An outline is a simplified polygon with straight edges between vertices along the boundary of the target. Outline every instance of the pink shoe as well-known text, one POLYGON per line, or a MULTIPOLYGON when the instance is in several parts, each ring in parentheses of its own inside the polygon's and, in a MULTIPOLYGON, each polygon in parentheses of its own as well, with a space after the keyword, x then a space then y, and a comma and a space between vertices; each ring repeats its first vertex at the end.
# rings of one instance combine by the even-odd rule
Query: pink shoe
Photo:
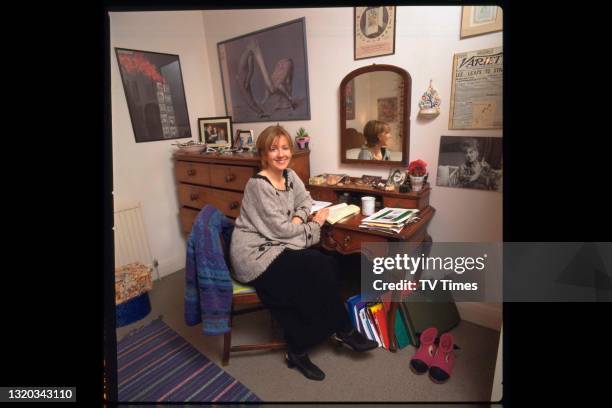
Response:
POLYGON ((440 384, 446 382, 451 376, 455 361, 454 346, 454 340, 452 335, 448 333, 443 333, 440 338, 438 347, 430 365, 429 374, 433 382, 440 384))
POLYGON ((430 327, 421 333, 420 338, 420 345, 418 349, 411 359, 410 364, 411 369, 417 374, 423 374, 427 372, 434 358, 436 347, 434 343, 438 333, 437 327, 430 327))

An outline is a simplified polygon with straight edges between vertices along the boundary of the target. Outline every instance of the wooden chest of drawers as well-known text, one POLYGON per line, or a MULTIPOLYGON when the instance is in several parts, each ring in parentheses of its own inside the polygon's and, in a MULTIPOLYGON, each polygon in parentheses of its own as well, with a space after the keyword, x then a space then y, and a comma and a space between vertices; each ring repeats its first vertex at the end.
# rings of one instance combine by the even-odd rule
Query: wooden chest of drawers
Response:
MULTIPOLYGON (((187 235, 190 231, 193 223, 200 209, 207 204, 211 204, 229 217, 234 218, 238 217, 244 188, 248 180, 260 170, 260 157, 252 153, 240 153, 226 154, 210 153, 202 154, 177 151, 174 156, 175 170, 175 177, 177 185, 177 195, 179 203, 179 216, 182 230, 187 235)), ((290 166, 307 185, 310 175, 309 157, 310 152, 305 150, 295 152, 290 166)))

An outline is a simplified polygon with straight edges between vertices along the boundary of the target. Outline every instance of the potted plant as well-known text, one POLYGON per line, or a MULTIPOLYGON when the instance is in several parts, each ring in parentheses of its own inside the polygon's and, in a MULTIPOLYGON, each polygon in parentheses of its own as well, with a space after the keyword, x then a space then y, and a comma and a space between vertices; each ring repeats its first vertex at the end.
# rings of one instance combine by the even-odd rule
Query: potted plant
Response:
POLYGON ((300 127, 297 132, 296 135, 295 139, 296 143, 300 149, 307 149, 309 144, 310 139, 308 134, 304 128, 300 127))
POLYGON ((416 192, 421 190, 423 186, 425 180, 427 176, 427 163, 420 159, 410 162, 408 168, 408 173, 411 181, 412 191, 416 192))

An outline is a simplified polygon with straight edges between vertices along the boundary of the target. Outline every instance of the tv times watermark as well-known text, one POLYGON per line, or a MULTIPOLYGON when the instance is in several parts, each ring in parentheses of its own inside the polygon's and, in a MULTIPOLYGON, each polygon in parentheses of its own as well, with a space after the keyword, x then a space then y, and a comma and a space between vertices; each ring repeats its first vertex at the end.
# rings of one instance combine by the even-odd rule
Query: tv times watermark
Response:
POLYGON ((501 287, 502 275, 501 245, 497 243, 490 244, 442 243, 430 243, 426 246, 407 243, 364 243, 364 252, 370 256, 362 256, 361 270, 362 296, 368 301, 373 301, 383 293, 396 291, 403 294, 407 291, 415 291, 432 293, 441 291, 451 293, 456 300, 474 301, 491 300, 500 300, 502 293, 501 287), (373 256, 377 254, 385 256, 373 256))

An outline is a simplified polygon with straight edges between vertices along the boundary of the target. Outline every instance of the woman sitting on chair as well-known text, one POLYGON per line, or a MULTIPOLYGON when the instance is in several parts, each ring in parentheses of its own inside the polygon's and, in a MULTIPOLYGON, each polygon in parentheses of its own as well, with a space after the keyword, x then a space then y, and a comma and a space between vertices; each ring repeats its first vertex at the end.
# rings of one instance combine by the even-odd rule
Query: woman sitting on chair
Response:
POLYGON ((270 126, 261 133, 257 140, 257 149, 260 153, 262 170, 250 179, 246 185, 239 216, 236 220, 230 251, 231 261, 236 279, 255 288, 259 297, 283 329, 288 349, 286 360, 289 367, 297 367, 308 379, 323 380, 325 375, 308 357, 307 350, 333 335, 335 339, 357 351, 366 351, 377 347, 377 343, 368 339, 353 328, 339 293, 337 274, 338 266, 335 259, 309 247, 319 242, 321 227, 329 214, 329 209, 322 209, 309 221, 312 200, 303 183, 294 171, 288 168, 293 152, 293 144, 287 131, 280 126, 270 126))

